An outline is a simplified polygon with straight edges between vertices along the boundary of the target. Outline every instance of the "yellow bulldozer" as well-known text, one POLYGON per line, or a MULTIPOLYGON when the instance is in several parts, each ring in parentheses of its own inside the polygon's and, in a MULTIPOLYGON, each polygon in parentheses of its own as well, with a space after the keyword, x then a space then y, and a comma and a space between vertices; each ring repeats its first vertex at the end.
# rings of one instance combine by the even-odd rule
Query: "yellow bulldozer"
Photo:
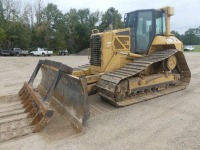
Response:
POLYGON ((191 74, 183 53, 183 45, 181 41, 177 39, 174 35, 170 33, 170 18, 174 13, 174 7, 165 7, 160 9, 156 9, 138 10, 127 13, 124 19, 125 29, 119 29, 111 30, 104 32, 98 32, 98 30, 93 31, 90 40, 90 64, 80 66, 76 68, 72 68, 62 63, 46 60, 40 60, 33 73, 29 81, 25 83, 19 93, 20 98, 29 118, 33 118, 30 125, 33 126, 33 132, 37 132, 41 130, 48 121, 53 117, 54 111, 61 113, 66 117, 73 127, 74 127, 80 132, 90 116, 90 111, 88 97, 93 94, 98 94, 106 101, 116 106, 125 106, 154 98, 160 96, 181 90, 186 88, 190 81, 191 74), (34 80, 40 68, 42 72, 42 78, 40 83, 37 88, 32 87, 34 80))

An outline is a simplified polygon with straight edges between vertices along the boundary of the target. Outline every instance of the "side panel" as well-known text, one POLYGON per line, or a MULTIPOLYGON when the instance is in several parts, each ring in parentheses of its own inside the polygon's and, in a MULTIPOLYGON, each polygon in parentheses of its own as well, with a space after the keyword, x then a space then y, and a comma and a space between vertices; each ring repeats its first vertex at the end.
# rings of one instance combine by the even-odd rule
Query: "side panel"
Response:
POLYGON ((130 28, 125 28, 127 29, 112 30, 112 31, 95 34, 91 36, 91 42, 97 41, 93 38, 98 38, 99 40, 98 36, 100 36, 101 41, 101 45, 99 46, 98 44, 98 47, 101 47, 101 56, 97 55, 96 49, 92 42, 91 43, 92 47, 91 48, 91 63, 92 61, 90 68, 91 74, 96 74, 101 73, 107 71, 112 71, 124 65, 124 56, 119 52, 123 52, 128 53, 130 52, 131 45, 130 47, 130 28), (92 57, 93 55, 93 59, 92 57))
POLYGON ((148 53, 151 54, 153 52, 155 52, 159 50, 166 49, 176 49, 180 51, 184 50, 183 49, 183 43, 178 39, 174 36, 167 36, 169 37, 163 36, 156 36, 153 41, 151 45, 148 53))

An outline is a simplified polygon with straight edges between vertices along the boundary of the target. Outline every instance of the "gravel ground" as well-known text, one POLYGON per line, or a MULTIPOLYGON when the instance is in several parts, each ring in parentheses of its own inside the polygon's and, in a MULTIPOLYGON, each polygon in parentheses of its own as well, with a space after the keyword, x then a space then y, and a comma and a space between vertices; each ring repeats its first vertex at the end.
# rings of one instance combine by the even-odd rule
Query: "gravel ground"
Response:
MULTIPOLYGON (((84 149, 86 150, 91 149, 127 149, 150 150, 200 150, 200 102, 198 97, 200 96, 200 81, 199 77, 200 71, 200 61, 199 63, 200 53, 185 53, 188 63, 192 73, 192 77, 190 85, 185 90, 171 94, 148 101, 121 108, 114 108, 111 110, 90 118, 85 128, 83 133, 70 137, 65 137, 53 140, 53 137, 47 138, 44 134, 38 133, 32 134, 5 142, 0 143, 0 149, 5 150, 11 150, 16 149, 25 150, 30 149, 36 150, 51 149, 49 150, 84 149)), ((89 63, 87 56, 55 56, 53 57, 0 57, 0 76, 1 80, 0 85, 0 96, 14 94, 16 94, 22 86, 24 82, 29 79, 39 59, 49 59, 65 63, 73 67, 83 64, 89 63)), ((96 95, 90 98, 91 101, 102 100, 96 95)), ((36 80, 35 84, 38 84, 41 75, 40 73, 36 80)), ((111 104, 105 104, 109 106, 111 104)), ((62 125, 61 132, 63 127, 62 125)))

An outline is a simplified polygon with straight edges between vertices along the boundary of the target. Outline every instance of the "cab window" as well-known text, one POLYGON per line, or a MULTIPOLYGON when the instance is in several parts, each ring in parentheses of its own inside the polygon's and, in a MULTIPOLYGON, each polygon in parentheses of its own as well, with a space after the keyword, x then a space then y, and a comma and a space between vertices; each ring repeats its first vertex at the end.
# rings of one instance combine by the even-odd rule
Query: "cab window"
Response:
POLYGON ((150 40, 152 35, 151 36, 152 32, 153 16, 153 15, 152 11, 146 11, 144 12, 139 12, 138 15, 137 27, 136 34, 136 38, 137 52, 139 52, 146 51, 149 45, 150 40))

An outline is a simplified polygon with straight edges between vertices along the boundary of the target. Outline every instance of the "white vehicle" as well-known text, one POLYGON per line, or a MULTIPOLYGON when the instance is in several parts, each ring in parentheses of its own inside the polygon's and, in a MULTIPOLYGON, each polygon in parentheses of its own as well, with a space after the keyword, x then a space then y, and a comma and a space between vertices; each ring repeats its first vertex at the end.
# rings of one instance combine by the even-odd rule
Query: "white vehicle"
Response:
POLYGON ((39 48, 39 46, 36 50, 31 52, 30 54, 33 56, 35 55, 36 56, 45 56, 45 55, 49 56, 53 55, 53 51, 49 51, 44 49, 45 48, 39 48))
POLYGON ((185 46, 184 49, 184 51, 193 51, 194 49, 194 47, 192 46, 185 46))

